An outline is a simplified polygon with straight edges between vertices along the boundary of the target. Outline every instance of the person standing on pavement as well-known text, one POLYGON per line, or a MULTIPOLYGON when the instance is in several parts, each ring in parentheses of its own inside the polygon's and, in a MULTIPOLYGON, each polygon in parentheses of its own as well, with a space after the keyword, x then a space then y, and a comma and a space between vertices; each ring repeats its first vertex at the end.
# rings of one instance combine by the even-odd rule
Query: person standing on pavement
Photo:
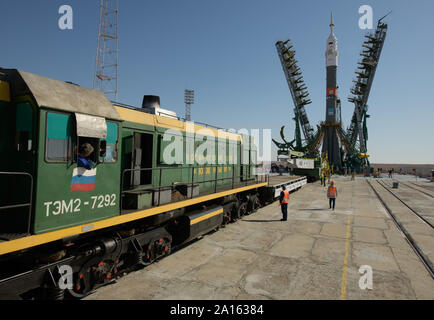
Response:
POLYGON ((329 199, 329 209, 332 209, 332 203, 333 205, 333 211, 335 208, 335 203, 337 196, 337 189, 335 185, 334 186, 334 181, 331 181, 330 185, 327 192, 327 196, 329 199))
POLYGON ((281 209, 283 217, 281 220, 282 221, 287 221, 287 211, 289 200, 289 192, 287 191, 285 186, 282 186, 282 190, 280 196, 280 200, 281 209))

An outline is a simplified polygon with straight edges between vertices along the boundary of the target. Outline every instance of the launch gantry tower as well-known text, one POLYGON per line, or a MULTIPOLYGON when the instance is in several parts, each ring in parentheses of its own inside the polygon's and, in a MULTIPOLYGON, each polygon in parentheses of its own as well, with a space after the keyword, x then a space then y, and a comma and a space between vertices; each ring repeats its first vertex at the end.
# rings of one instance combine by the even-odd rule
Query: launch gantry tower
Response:
POLYGON ((354 85, 351 90, 352 96, 348 97, 348 101, 354 103, 354 110, 350 125, 345 133, 348 140, 349 146, 359 152, 359 158, 364 159, 365 164, 369 164, 367 152, 367 144, 368 136, 366 120, 369 116, 367 113, 368 109, 367 103, 378 64, 386 36, 388 25, 381 22, 384 17, 378 21, 376 30, 374 34, 368 33, 365 37, 362 47, 364 48, 360 54, 362 59, 358 62, 357 78, 353 80, 354 85))
MULTIPOLYGON (((387 15, 378 21, 375 33, 366 35, 362 46, 361 59, 358 63, 357 77, 354 81, 354 85, 350 91, 352 95, 347 99, 355 105, 350 124, 346 131, 342 127, 342 121, 340 115, 340 99, 338 99, 337 118, 340 122, 336 124, 338 135, 345 155, 343 160, 346 167, 360 169, 369 165, 367 150, 367 142, 368 136, 366 123, 368 107, 367 103, 375 74, 385 40, 388 26, 382 21, 387 15)), ((283 134, 284 125, 280 133, 284 143, 273 141, 279 149, 279 154, 291 155, 291 151, 302 151, 307 155, 313 155, 318 154, 318 149, 324 136, 324 125, 318 126, 316 132, 311 126, 304 106, 313 103, 308 97, 309 94, 295 56, 293 46, 289 40, 276 42, 276 47, 285 76, 293 101, 296 126, 295 139, 291 142, 286 141, 283 134), (301 139, 300 126, 303 132, 304 140, 301 139)))
POLYGON ((285 41, 279 41, 276 43, 276 47, 290 92, 294 103, 294 120, 296 124, 295 137, 293 142, 286 142, 286 141, 283 135, 283 126, 281 132, 281 136, 285 143, 281 144, 274 140, 273 140, 280 150, 284 149, 283 154, 290 150, 299 152, 303 151, 308 152, 315 149, 312 145, 318 140, 314 130, 310 124, 305 108, 305 107, 313 102, 309 98, 309 93, 303 79, 302 73, 300 68, 297 64, 298 62, 295 58, 295 52, 289 38, 285 41), (304 137, 304 146, 302 141, 300 129, 302 130, 304 137), (294 146, 294 141, 297 144, 294 146))

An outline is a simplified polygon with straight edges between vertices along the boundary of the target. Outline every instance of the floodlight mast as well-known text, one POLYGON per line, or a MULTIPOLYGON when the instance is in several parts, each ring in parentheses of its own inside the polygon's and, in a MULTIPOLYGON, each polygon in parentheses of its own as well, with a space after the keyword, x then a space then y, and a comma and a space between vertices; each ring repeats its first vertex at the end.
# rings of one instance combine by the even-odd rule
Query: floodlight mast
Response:
POLYGON ((194 104, 194 90, 185 89, 184 93, 185 111, 185 117, 186 121, 191 121, 191 105, 194 104))

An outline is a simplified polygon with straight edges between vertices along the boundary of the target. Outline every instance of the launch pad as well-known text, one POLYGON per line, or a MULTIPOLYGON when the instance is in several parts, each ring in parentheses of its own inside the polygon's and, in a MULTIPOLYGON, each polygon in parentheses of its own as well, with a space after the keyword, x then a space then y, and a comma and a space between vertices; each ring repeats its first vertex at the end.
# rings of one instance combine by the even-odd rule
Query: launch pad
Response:
POLYGON ((295 139, 290 142, 286 141, 283 133, 284 125, 281 130, 282 144, 272 139, 278 148, 278 155, 285 155, 290 158, 299 157, 301 153, 304 157, 313 158, 321 157, 331 172, 342 172, 349 170, 363 171, 369 168, 369 155, 367 151, 367 145, 368 135, 366 122, 369 117, 367 103, 385 39, 388 26, 382 21, 387 15, 379 19, 375 32, 365 35, 365 40, 362 45, 361 59, 358 63, 358 67, 356 71, 357 77, 351 90, 352 95, 347 100, 355 105, 351 122, 346 131, 343 127, 341 116, 341 101, 338 95, 337 73, 338 65, 338 50, 337 39, 334 32, 333 14, 331 14, 330 34, 327 40, 325 57, 327 77, 326 86, 326 106, 325 121, 318 125, 316 132, 312 127, 309 122, 305 107, 313 102, 308 97, 307 87, 304 83, 303 76, 295 58, 295 51, 289 39, 277 42, 276 47, 291 94, 294 103, 295 139), (320 155, 319 149, 322 143, 322 150, 320 155), (303 130, 304 140, 300 137, 303 130))

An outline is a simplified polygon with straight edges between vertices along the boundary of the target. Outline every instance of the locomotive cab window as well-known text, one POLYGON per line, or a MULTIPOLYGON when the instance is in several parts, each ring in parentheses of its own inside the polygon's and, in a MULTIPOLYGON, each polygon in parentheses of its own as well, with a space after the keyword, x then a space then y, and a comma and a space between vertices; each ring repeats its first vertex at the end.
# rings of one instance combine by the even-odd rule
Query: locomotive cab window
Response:
POLYGON ((115 163, 117 160, 117 154, 118 132, 118 126, 116 123, 107 121, 107 136, 105 139, 101 139, 99 145, 99 162, 110 163, 115 163))
POLYGON ((94 163, 109 162, 116 162, 117 129, 117 125, 110 122, 108 124, 104 118, 76 113, 75 113, 77 136, 77 166, 94 167, 94 163))
POLYGON ((79 166, 83 166, 83 163, 90 159, 93 168, 96 163, 113 163, 117 161, 118 126, 115 122, 106 122, 104 118, 97 117, 79 114, 74 115, 57 112, 47 112, 46 137, 46 161, 55 163, 70 162, 76 162, 79 166))
POLYGON ((57 163, 62 162, 66 162, 72 159, 72 131, 73 122, 72 115, 55 112, 48 112, 46 120, 46 160, 49 162, 53 162, 57 163))
POLYGON ((33 110, 30 104, 26 103, 20 103, 16 105, 16 151, 32 151, 33 131, 33 110))

